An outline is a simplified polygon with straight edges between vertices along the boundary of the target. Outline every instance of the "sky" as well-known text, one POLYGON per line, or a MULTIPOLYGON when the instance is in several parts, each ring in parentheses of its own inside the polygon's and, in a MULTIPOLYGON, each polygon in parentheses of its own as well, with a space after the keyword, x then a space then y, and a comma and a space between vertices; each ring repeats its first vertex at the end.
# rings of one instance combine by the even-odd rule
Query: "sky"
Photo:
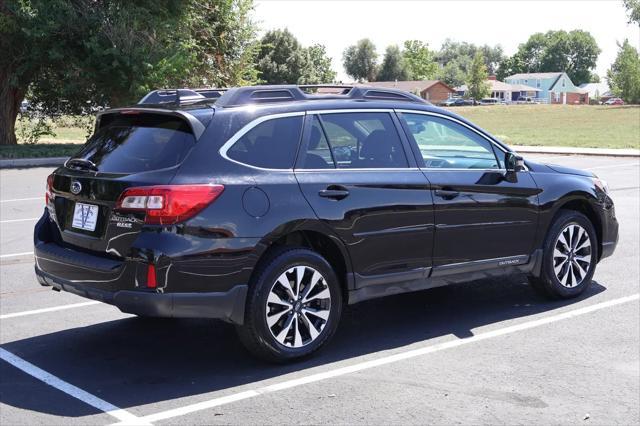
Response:
POLYGON ((314 1, 296 1, 268 0, 255 2, 255 19, 262 32, 278 28, 288 28, 304 46, 319 43, 325 45, 332 60, 334 70, 338 72, 337 80, 345 82, 351 81, 344 71, 342 64, 342 53, 346 47, 363 38, 370 38, 376 45, 380 63, 386 46, 393 44, 402 45, 404 40, 415 39, 427 42, 432 50, 437 50, 446 38, 478 44, 501 45, 508 56, 516 52, 519 44, 525 42, 531 34, 551 30, 567 30, 581 29, 592 33, 602 51, 598 59, 596 73, 604 78, 619 49, 616 43, 628 38, 636 48, 640 48, 640 28, 634 24, 629 24, 625 9, 621 0, 548 0, 528 1, 520 0, 504 1, 466 0, 434 1, 314 1))

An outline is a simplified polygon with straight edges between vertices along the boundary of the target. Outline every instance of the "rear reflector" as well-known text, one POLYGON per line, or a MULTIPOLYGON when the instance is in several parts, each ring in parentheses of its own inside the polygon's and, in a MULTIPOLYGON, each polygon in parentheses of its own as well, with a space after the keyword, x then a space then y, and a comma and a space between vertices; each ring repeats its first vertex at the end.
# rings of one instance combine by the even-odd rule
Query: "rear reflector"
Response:
POLYGON ((52 193, 54 176, 55 175, 51 174, 47 177, 46 185, 45 198, 45 206, 48 206, 49 202, 53 197, 52 193))
POLYGON ((155 266, 153 264, 149 264, 148 266, 147 275, 147 287, 150 288, 155 288, 157 287, 155 266))
POLYGON ((204 185, 168 185, 144 187, 135 187, 125 190, 120 196, 116 204, 116 210, 123 211, 138 211, 146 213, 145 222, 149 224, 160 224, 164 225, 173 224, 186 220, 194 216, 217 198, 225 190, 223 185, 206 184, 204 185))

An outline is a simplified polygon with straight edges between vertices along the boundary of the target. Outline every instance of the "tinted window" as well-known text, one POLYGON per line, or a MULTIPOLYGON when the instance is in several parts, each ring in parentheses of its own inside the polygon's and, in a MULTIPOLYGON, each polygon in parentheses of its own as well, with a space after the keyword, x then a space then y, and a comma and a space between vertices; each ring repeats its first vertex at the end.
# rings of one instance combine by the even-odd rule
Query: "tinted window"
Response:
POLYGON ((228 157, 239 162, 257 167, 277 169, 292 169, 301 133, 302 116, 293 116, 268 120, 257 125, 239 139, 227 152, 228 157))
POLYGON ((418 114, 403 114, 402 118, 405 122, 419 149, 427 168, 451 168, 488 169, 499 168, 491 143, 479 135, 463 126, 449 120, 433 116, 418 114))
POLYGON ((162 169, 174 166, 180 163, 196 142, 187 124, 182 120, 165 116, 146 114, 138 114, 127 116, 103 117, 103 121, 112 120, 105 124, 91 137, 83 148, 74 158, 82 158, 92 161, 100 172, 115 173, 131 173, 162 169))
POLYGON ((400 168, 409 166, 403 150, 401 142, 393 121, 388 113, 364 113, 338 113, 321 115, 320 120, 324 129, 336 163, 338 168, 400 168))
POLYGON ((317 116, 312 116, 312 122, 309 140, 305 151, 302 155, 300 162, 302 169, 322 169, 335 168, 334 163, 329 145, 323 129, 317 116))

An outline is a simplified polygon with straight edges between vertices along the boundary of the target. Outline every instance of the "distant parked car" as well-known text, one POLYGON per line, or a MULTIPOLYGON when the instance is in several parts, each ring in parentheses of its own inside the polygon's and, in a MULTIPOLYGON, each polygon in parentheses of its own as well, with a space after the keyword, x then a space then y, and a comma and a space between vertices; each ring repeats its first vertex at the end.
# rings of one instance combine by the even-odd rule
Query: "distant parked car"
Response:
POLYGON ((536 104, 540 103, 536 98, 530 97, 520 97, 516 102, 519 104, 536 104))
POLYGON ((470 106, 474 105, 474 101, 470 99, 458 98, 450 98, 440 103, 441 106, 449 107, 456 106, 470 106))
POLYGON ((19 109, 20 113, 24 113, 27 112, 27 111, 30 106, 30 105, 29 101, 25 100, 23 100, 20 105, 19 109))
POLYGON ((484 98, 480 100, 479 104, 482 105, 492 105, 505 104, 505 102, 503 99, 497 98, 484 98))
POLYGON ((603 103, 605 104, 603 105, 624 105, 624 101, 622 99, 618 98, 611 98, 603 103))

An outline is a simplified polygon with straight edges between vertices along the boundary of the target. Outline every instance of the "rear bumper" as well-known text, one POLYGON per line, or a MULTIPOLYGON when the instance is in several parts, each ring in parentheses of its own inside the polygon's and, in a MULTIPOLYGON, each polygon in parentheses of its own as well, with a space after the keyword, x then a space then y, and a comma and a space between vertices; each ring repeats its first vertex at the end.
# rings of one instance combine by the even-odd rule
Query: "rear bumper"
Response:
POLYGON ((36 265, 35 270, 39 283, 45 286, 51 286, 58 290, 63 290, 80 296, 116 306, 123 312, 144 316, 184 318, 211 318, 220 319, 237 324, 242 324, 244 319, 244 309, 247 290, 247 285, 238 285, 225 292, 181 293, 158 293, 147 291, 126 290, 112 291, 90 287, 83 284, 62 280, 42 271, 36 265))

